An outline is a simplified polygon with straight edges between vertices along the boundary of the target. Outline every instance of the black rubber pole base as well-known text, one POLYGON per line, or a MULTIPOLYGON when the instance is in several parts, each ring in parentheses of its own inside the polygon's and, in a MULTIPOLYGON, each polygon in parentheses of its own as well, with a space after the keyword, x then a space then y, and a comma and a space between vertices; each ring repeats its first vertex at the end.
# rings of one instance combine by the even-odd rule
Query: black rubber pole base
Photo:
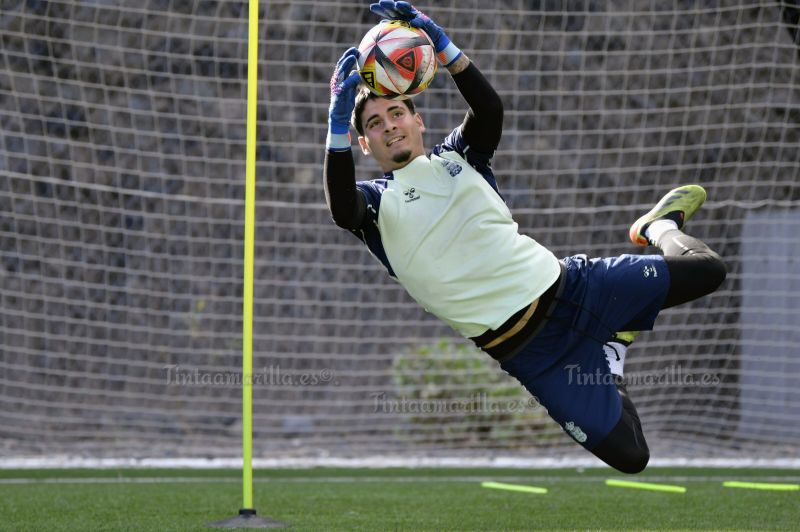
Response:
POLYGON ((255 529, 276 528, 286 528, 290 525, 279 521, 258 517, 254 509, 239 509, 239 515, 225 520, 208 524, 210 528, 249 528, 255 529))

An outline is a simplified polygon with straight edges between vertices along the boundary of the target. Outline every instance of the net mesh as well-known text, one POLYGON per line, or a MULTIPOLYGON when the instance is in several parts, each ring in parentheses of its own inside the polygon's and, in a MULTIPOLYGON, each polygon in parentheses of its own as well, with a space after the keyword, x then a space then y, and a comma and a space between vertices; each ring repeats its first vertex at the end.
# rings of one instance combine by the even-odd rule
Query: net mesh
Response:
MULTIPOLYGON (((239 449, 247 15, 244 1, 167 0, 75 2, 0 0, 0 456, 12 457, 58 453, 102 457, 238 456, 239 449)), ((504 136, 493 163, 499 185, 521 228, 560 257, 577 253, 604 256, 636 251, 627 243, 627 226, 672 186, 702 182, 710 198, 689 229, 724 256, 730 273, 724 286, 709 298, 662 313, 655 332, 643 334, 629 352, 625 371, 651 447, 658 456, 798 457, 800 346, 800 243, 800 101, 797 2, 574 1, 444 0, 422 7, 478 65, 502 95, 506 110, 504 136)), ((275 0, 261 5, 254 353, 254 456, 472 455, 497 453, 540 456, 581 452, 516 383, 414 303, 355 238, 331 224, 320 182, 330 74, 337 57, 377 21, 362 2, 275 0)), ((462 118, 466 107, 447 74, 440 74, 416 102, 428 126, 427 144, 438 143, 462 118)), ((356 153, 359 180, 380 176, 376 164, 356 153)))

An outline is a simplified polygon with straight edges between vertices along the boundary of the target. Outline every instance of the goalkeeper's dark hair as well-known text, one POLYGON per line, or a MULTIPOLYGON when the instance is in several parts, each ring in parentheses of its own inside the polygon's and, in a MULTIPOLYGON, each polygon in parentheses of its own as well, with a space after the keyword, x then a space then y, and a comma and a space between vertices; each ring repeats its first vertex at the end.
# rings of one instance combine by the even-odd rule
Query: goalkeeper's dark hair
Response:
MULTIPOLYGON (((372 92, 363 84, 361 84, 355 99, 355 105, 351 121, 352 125, 356 130, 360 136, 363 136, 364 130, 361 120, 361 116, 368 101, 381 98, 383 97, 377 95, 372 92)), ((412 114, 416 113, 415 107, 413 101, 409 98, 400 100, 398 100, 403 102, 412 114)))

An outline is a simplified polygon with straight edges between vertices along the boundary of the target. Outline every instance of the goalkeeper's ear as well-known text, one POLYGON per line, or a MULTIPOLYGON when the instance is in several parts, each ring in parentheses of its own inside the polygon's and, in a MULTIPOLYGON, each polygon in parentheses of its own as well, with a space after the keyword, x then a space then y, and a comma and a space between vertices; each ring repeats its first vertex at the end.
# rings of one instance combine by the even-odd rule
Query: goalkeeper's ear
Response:
POLYGON ((423 121, 422 117, 419 112, 414 112, 413 117, 414 121, 416 122, 419 127, 420 131, 420 133, 424 133, 426 132, 426 128, 423 121))
POLYGON ((363 136, 359 136, 358 139, 359 144, 364 155, 367 156, 371 154, 366 138, 363 136))

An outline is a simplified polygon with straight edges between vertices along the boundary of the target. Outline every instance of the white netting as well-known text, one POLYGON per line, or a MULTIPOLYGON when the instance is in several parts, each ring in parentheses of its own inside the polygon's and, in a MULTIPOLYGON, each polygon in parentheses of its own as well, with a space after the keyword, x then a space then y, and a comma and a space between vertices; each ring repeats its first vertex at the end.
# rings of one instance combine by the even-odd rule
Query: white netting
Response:
MULTIPOLYGON (((240 391, 235 381, 241 362, 241 318, 247 6, 244 2, 173 0, 76 2, 0 0, 0 455, 7 457, 55 453, 92 456, 236 456, 239 451, 240 391)), ((672 186, 696 181, 705 185, 711 198, 689 228, 725 257, 730 275, 720 291, 696 303, 663 313, 655 333, 645 334, 630 351, 626 370, 651 446, 659 456, 798 456, 800 347, 800 241, 800 69, 795 2, 447 0, 422 6, 497 86, 506 106, 505 132, 494 166, 500 186, 522 229, 559 255, 613 255, 633 251, 626 236, 629 223, 672 186)), ((257 210, 254 427, 256 456, 514 453, 534 455, 581 451, 539 410, 527 408, 521 389, 410 300, 357 240, 329 222, 321 179, 330 72, 338 56, 377 21, 363 2, 262 1, 257 210)), ((434 144, 461 120, 466 106, 444 73, 416 100, 434 144)), ((375 164, 357 155, 360 179, 378 176, 375 164)))

